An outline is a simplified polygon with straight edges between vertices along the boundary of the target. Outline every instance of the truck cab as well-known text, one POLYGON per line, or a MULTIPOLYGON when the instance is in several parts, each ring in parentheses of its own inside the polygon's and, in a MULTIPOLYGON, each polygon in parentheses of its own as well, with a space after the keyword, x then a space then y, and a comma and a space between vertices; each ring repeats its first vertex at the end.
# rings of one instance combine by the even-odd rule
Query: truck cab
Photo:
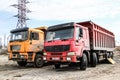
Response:
POLYGON ((44 37, 46 29, 46 27, 32 28, 25 27, 23 28, 11 30, 11 36, 8 47, 9 56, 9 60, 17 61, 18 65, 20 66, 24 66, 28 63, 35 63, 33 64, 37 67, 42 67, 44 62, 43 61, 42 57, 43 55, 44 38, 44 37))
MULTIPOLYGON (((46 37, 44 45, 44 60, 47 60, 49 62, 54 62, 55 68, 61 67, 60 66, 60 64, 65 63, 70 63, 74 62, 72 63, 80 62, 81 59, 83 55, 84 50, 85 51, 90 50, 88 28, 85 27, 77 24, 73 22, 69 23, 68 23, 52 26, 48 27, 46 34, 46 37)), ((81 66, 82 68, 84 67, 82 66, 81 66)))

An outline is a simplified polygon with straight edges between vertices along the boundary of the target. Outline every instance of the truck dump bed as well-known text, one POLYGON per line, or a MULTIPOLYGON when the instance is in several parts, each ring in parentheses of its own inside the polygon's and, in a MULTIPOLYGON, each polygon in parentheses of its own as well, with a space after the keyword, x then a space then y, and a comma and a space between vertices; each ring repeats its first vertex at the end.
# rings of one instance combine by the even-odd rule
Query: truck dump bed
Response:
POLYGON ((76 23, 79 24, 85 27, 88 27, 90 39, 90 49, 93 50, 102 50, 113 51, 114 47, 115 47, 115 43, 114 34, 111 32, 103 28, 96 24, 91 21, 88 21, 84 22, 76 23))
POLYGON ((34 28, 40 30, 41 30, 45 32, 47 29, 47 27, 45 26, 40 27, 34 28))

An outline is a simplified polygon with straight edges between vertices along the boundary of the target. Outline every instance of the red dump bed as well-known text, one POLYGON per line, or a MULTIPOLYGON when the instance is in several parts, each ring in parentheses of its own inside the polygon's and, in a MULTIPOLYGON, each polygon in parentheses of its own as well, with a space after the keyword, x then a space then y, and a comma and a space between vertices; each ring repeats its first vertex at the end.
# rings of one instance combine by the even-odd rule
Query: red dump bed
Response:
POLYGON ((90 41, 90 49, 95 50, 102 50, 113 51, 114 47, 115 47, 115 43, 114 34, 111 32, 107 30, 102 27, 100 27, 100 26, 96 24, 91 21, 88 21, 84 22, 76 23, 79 24, 83 26, 88 27, 89 31, 90 41))

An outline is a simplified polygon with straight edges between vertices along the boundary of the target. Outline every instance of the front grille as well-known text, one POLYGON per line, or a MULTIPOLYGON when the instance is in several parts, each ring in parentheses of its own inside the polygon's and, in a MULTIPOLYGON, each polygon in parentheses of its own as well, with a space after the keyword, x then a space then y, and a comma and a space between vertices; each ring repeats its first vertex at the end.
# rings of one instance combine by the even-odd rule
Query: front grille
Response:
POLYGON ((11 54, 19 54, 19 52, 14 52, 11 54))
POLYGON ((51 55, 62 55, 62 53, 51 53, 51 55))
POLYGON ((19 45, 13 45, 9 47, 11 48, 10 49, 13 51, 19 51, 21 46, 19 45))
POLYGON ((47 52, 59 52, 68 51, 70 49, 70 45, 59 45, 55 46, 46 46, 45 49, 47 52))

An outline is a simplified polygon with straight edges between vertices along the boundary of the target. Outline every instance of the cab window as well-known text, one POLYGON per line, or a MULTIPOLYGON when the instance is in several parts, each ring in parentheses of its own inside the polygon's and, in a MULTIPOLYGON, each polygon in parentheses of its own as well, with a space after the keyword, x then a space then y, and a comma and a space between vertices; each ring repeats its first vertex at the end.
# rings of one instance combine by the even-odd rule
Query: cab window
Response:
POLYGON ((35 32, 31 32, 31 38, 29 39, 34 40, 39 40, 39 34, 35 32))
POLYGON ((83 37, 83 29, 79 27, 77 27, 76 30, 76 37, 77 41, 78 39, 83 37))

